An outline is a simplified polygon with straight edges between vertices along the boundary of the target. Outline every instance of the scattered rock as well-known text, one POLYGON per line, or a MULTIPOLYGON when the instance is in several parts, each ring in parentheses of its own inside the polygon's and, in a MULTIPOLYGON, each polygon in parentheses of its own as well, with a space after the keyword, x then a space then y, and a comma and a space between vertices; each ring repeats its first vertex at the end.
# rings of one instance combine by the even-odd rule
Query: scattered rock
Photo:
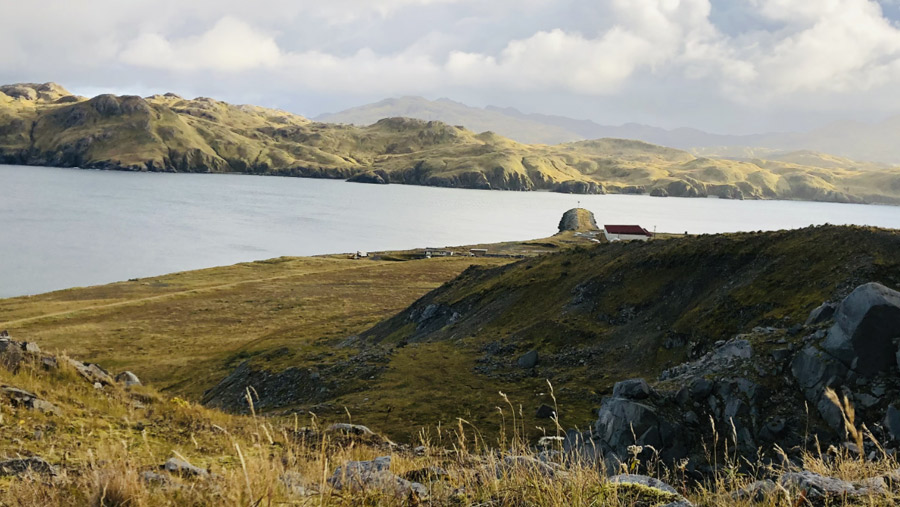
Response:
POLYGON ((390 472, 390 456, 383 456, 370 461, 350 461, 343 466, 337 468, 328 482, 332 487, 338 490, 360 491, 368 489, 376 489, 388 493, 392 493, 399 498, 411 498, 424 499, 428 497, 428 490, 424 485, 404 479, 390 472))
POLYGON ((626 486, 636 486, 639 488, 648 488, 655 498, 649 499, 648 504, 657 505, 661 507, 692 507, 692 504, 682 496, 671 486, 654 478, 646 476, 634 474, 621 474, 609 478, 609 483, 626 486))
POLYGON ((853 483, 834 478, 827 477, 808 471, 785 473, 779 480, 779 484, 790 491, 804 491, 808 498, 840 498, 850 496, 858 497, 873 494, 878 495, 886 491, 886 486, 880 477, 863 483, 853 483))
POLYGON ((0 461, 0 476, 18 476, 32 473, 49 476, 55 476, 59 473, 55 467, 39 457, 34 456, 27 458, 19 458, 0 461))
POLYGON ((883 424, 888 431, 893 440, 900 442, 900 410, 898 410, 894 404, 890 404, 887 409, 883 424))
POLYGON ((173 457, 166 461, 160 468, 172 474, 173 474, 188 478, 207 478, 211 475, 208 470, 197 467, 185 461, 173 457))
POLYGON ((326 430, 326 432, 336 432, 354 436, 375 436, 376 434, 366 426, 344 423, 337 423, 329 426, 326 430))
POLYGON ((518 367, 525 369, 530 369, 535 367, 538 361, 538 351, 533 349, 518 358, 517 363, 518 367))
POLYGON ((637 378, 622 381, 615 383, 613 391, 613 397, 635 400, 642 400, 648 398, 651 393, 651 388, 644 379, 637 378))
POLYGON ((537 410, 534 416, 539 419, 552 419, 555 413, 555 409, 546 404, 542 404, 537 410))
POLYGON ((0 339, 0 364, 11 373, 16 373, 18 370, 21 363, 24 359, 24 354, 22 349, 17 342, 12 341, 8 339, 0 339))
POLYGON ((765 479, 767 480, 757 481, 752 483, 736 491, 732 495, 732 497, 738 500, 749 500, 753 502, 761 502, 772 495, 776 491, 777 487, 775 483, 771 480, 765 479))
POLYGON ((422 483, 423 482, 431 482, 441 480, 447 480, 449 477, 449 473, 443 468, 436 466, 427 467, 410 471, 404 474, 403 478, 409 481, 422 483))
POLYGON ((305 486, 306 482, 307 482, 301 474, 289 471, 279 476, 279 480, 286 488, 290 492, 295 496, 302 497, 308 497, 318 495, 317 491, 314 490, 305 486))
POLYGON ((136 385, 141 385, 141 382, 137 376, 133 373, 129 371, 124 371, 115 376, 115 382, 121 383, 128 387, 136 385))
POLYGON ((152 471, 144 471, 139 475, 142 481, 148 484, 167 487, 179 487, 182 486, 174 481, 171 476, 162 474, 152 471))
POLYGON ((55 405, 39 398, 34 394, 24 390, 9 386, 0 386, 0 392, 10 401, 13 406, 19 407, 23 407, 45 413, 57 415, 61 413, 60 409, 55 405))
POLYGON ((837 307, 837 304, 826 302, 811 311, 805 323, 808 326, 818 324, 830 320, 833 316, 837 307))

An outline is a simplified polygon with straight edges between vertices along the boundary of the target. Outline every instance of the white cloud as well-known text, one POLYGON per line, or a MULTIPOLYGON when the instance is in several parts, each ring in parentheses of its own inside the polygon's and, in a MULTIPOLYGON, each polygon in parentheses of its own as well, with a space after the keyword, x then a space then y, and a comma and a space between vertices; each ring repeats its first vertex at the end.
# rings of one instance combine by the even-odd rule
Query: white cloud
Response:
MULTIPOLYGON (((685 86, 709 103, 728 104, 753 114, 760 107, 815 110, 864 107, 873 112, 900 112, 900 98, 890 91, 900 84, 900 31, 874 0, 746 0, 736 12, 751 12, 756 22, 740 30, 722 31, 709 0, 494 0, 488 3, 471 0, 262 0, 252 3, 236 0, 65 0, 47 0, 47 10, 32 23, 28 5, 13 2, 0 18, 0 80, 56 79, 66 84, 71 75, 85 87, 104 87, 151 89, 178 80, 184 88, 201 91, 210 85, 209 73, 252 89, 256 95, 298 96, 311 91, 321 96, 340 97, 351 106, 360 96, 414 94, 434 96, 491 96, 566 97, 569 103, 625 99, 631 104, 668 104, 685 96, 685 86)), ((692 105, 684 103, 682 115, 690 119, 692 105)))
POLYGON ((156 33, 144 33, 129 43, 120 54, 120 59, 125 63, 136 66, 184 71, 207 70, 236 72, 278 65, 282 58, 281 51, 272 37, 257 31, 243 21, 230 17, 224 17, 202 35, 177 39, 171 41, 156 33))

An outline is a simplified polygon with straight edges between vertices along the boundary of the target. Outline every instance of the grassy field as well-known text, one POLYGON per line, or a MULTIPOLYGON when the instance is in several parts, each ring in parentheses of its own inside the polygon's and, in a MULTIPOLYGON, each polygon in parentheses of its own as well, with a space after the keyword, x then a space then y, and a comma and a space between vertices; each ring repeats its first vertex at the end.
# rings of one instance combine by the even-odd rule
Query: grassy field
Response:
MULTIPOLYGON (((224 414, 181 399, 164 396, 149 387, 123 387, 113 383, 98 390, 58 358, 60 367, 47 369, 35 357, 26 359, 15 374, 0 367, 0 384, 27 390, 54 404, 58 414, 45 413, 0 401, 0 458, 38 456, 54 468, 53 475, 37 470, 0 476, 0 504, 14 506, 98 506, 112 507, 237 505, 315 505, 319 506, 396 505, 586 506, 659 507, 684 498, 699 506, 774 507, 865 505, 875 507, 897 505, 896 483, 887 482, 885 488, 857 497, 834 496, 818 500, 795 488, 776 488, 754 500, 733 494, 757 479, 776 479, 785 472, 803 469, 849 481, 881 481, 899 466, 894 457, 864 462, 847 454, 804 453, 802 467, 772 464, 746 469, 739 457, 723 453, 720 443, 712 452, 719 455, 720 469, 701 481, 687 479, 683 470, 653 463, 640 466, 640 471, 673 485, 677 493, 612 482, 592 464, 555 455, 542 457, 521 438, 525 424, 514 417, 516 399, 497 396, 498 417, 492 428, 461 421, 455 425, 428 428, 412 445, 396 444, 377 434, 355 437, 331 430, 313 418, 267 418, 224 414), (425 483, 421 496, 375 481, 356 488, 338 488, 329 479, 350 460, 367 460, 389 455, 391 474, 425 483), (204 470, 200 475, 169 473, 160 468, 170 458, 181 459, 204 470), (439 467, 444 475, 427 478, 430 467, 439 467), (482 438, 489 431, 499 439, 482 438)), ((637 470, 636 463, 627 463, 609 474, 637 470)))
POLYGON ((237 358, 281 347, 293 348, 348 337, 401 310, 428 291, 444 283, 472 264, 497 265, 511 261, 507 258, 448 257, 402 262, 321 258, 282 258, 161 276, 95 287, 70 289, 36 296, 0 300, 0 328, 41 343, 44 348, 65 352, 116 370, 128 369, 163 390, 195 399, 228 373, 237 358))

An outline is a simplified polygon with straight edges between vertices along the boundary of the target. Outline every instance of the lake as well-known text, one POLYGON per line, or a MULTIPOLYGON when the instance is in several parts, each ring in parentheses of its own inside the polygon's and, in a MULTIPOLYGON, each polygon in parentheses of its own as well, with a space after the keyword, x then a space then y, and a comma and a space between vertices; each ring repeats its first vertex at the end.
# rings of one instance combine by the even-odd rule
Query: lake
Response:
POLYGON ((140 173, 0 165, 0 297, 8 297, 282 256, 302 256, 329 253, 434 247, 538 238, 554 234, 562 213, 579 205, 592 211, 600 224, 638 224, 658 232, 705 233, 787 229, 822 223, 872 225, 900 229, 900 207, 783 201, 743 201, 615 195, 581 196, 539 192, 514 192, 448 189, 413 186, 356 184, 339 181, 264 176, 140 173))

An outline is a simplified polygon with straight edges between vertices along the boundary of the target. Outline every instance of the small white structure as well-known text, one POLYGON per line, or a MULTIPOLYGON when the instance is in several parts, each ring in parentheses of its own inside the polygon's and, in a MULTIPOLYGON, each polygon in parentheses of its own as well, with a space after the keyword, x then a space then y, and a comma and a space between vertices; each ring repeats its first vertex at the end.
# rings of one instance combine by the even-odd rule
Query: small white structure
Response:
POLYGON ((604 225, 604 235, 608 241, 626 241, 635 240, 646 241, 651 238, 653 234, 642 227, 638 225, 604 225))
POLYGON ((436 257, 440 257, 453 256, 454 252, 450 250, 445 249, 431 248, 425 248, 425 257, 427 258, 436 257))

